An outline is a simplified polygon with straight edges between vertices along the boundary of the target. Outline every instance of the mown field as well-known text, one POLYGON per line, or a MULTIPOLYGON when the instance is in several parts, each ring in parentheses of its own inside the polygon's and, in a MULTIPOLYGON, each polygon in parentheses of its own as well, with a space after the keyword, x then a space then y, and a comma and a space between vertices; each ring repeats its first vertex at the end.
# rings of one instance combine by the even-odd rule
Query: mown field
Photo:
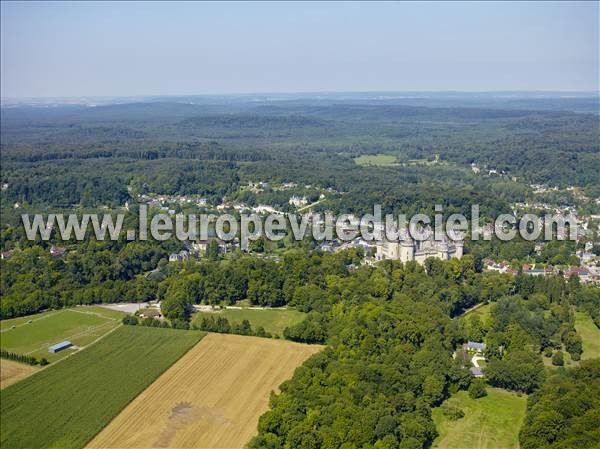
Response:
POLYGON ((209 334, 130 404, 88 445, 88 449, 113 448, 118 449, 186 448, 190 449, 241 448, 256 434, 259 417, 268 410, 269 394, 285 380, 291 377, 296 367, 311 355, 321 350, 323 346, 299 344, 287 341, 225 334, 209 334))
POLYGON ((228 309, 212 312, 198 312, 193 320, 199 320, 206 314, 217 314, 228 319, 230 323, 243 321, 246 318, 249 322, 255 331, 257 327, 262 326, 268 332, 282 336, 284 328, 301 322, 305 318, 306 314, 292 309, 257 309, 246 308, 242 309, 228 309))
POLYGON ((202 332, 131 326, 121 326, 103 339, 55 365, 51 365, 34 375, 0 391, 0 413, 2 417, 0 427, 0 446, 4 449, 27 448, 59 448, 70 449, 81 448, 115 417, 124 407, 204 336, 202 332))
POLYGON ((600 329, 597 328, 592 319, 587 313, 577 311, 575 314, 575 326, 577 331, 581 337, 583 342, 583 348, 582 359, 596 358, 600 356, 600 329))
POLYGON ((30 321, 34 321, 43 318, 62 312, 62 310, 52 310, 43 312, 33 315, 29 315, 16 318, 1 320, 0 323, 0 330, 5 330, 10 328, 13 326, 18 326, 26 323, 30 321))
POLYGON ((51 362, 65 357, 74 350, 68 349, 52 355, 48 350, 49 346, 64 340, 68 340, 78 347, 86 346, 119 325, 123 313, 99 307, 78 307, 74 308, 47 312, 41 314, 1 321, 2 326, 0 343, 0 347, 8 351, 39 358, 44 357, 51 362))
POLYGON ((432 448, 437 449, 515 449, 519 448, 518 433, 526 412, 526 396, 519 396, 514 393, 499 389, 487 387, 488 396, 477 399, 471 399, 466 391, 461 391, 449 398, 447 402, 462 409, 466 413, 464 417, 455 421, 450 420, 444 416, 440 407, 433 409, 432 414, 437 429, 440 435, 433 443, 432 448))

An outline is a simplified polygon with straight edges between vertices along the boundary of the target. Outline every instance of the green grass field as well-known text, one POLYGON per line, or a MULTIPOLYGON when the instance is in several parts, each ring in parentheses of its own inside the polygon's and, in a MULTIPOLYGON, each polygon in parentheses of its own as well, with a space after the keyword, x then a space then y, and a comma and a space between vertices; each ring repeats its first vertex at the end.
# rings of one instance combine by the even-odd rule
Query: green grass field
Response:
POLYGON ((79 307, 61 310, 45 312, 40 314, 8 320, 2 320, 0 348, 20 354, 28 354, 38 358, 45 357, 51 362, 62 358, 72 353, 73 349, 67 349, 55 354, 48 353, 48 346, 67 339, 79 347, 87 345, 119 325, 123 313, 99 307, 93 306, 89 307, 79 307))
POLYGON ((583 342, 583 348, 582 359, 596 358, 600 356, 600 330, 595 325, 591 317, 587 313, 578 311, 575 314, 575 326, 577 331, 581 337, 583 342))
POLYGON ((5 330, 10 328, 13 326, 19 326, 25 324, 29 321, 32 321, 47 317, 61 312, 63 310, 53 310, 49 311, 43 312, 33 315, 31 315, 10 319, 0 321, 0 330, 5 330))
POLYGON ((122 326, 98 342, 66 359, 0 391, 1 404, 0 445, 3 449, 28 448, 81 448, 105 426, 132 400, 204 336, 202 332, 132 326, 122 326))
POLYGON ((393 166, 398 165, 398 162, 396 156, 384 154, 379 154, 375 155, 362 155, 354 159, 355 163, 362 166, 393 166))
POLYGON ((443 415, 440 407, 433 409, 432 416, 440 435, 433 443, 432 448, 443 449, 515 449, 519 447, 518 440, 518 433, 526 411, 526 396, 521 396, 504 390, 487 387, 488 396, 474 400, 469 397, 467 392, 461 391, 449 398, 447 402, 462 409, 466 413, 464 417, 455 421, 451 421, 443 415))
POLYGON ((217 314, 228 319, 230 323, 236 322, 240 322, 245 319, 249 321, 253 329, 262 326, 268 332, 282 336, 284 328, 301 322, 305 318, 306 314, 292 309, 226 309, 216 312, 198 312, 193 320, 197 320, 206 314, 217 314))

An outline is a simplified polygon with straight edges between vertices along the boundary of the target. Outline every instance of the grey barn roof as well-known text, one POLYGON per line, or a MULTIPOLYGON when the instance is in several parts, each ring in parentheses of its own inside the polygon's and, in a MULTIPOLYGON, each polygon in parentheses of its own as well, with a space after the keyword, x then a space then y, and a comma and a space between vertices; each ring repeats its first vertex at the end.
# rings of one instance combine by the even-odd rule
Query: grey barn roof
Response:
POLYGON ((48 350, 49 352, 54 353, 72 346, 72 343, 69 341, 64 341, 59 343, 58 343, 49 347, 48 350))

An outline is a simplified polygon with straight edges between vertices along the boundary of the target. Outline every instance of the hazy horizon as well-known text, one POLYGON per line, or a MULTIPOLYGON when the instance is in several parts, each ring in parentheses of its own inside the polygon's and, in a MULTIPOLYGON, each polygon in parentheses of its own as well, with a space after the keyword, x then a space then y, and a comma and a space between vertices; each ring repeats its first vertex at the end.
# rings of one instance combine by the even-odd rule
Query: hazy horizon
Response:
POLYGON ((558 97, 571 95, 575 97, 600 96, 600 91, 588 90, 502 90, 498 89, 486 90, 441 90, 430 89, 426 90, 370 90, 338 91, 334 90, 320 91, 290 91, 270 92, 266 91, 244 92, 202 93, 187 92, 189 93, 160 94, 108 95, 46 96, 27 97, 23 96, 14 97, 6 96, 1 99, 20 101, 26 100, 91 99, 129 99, 138 98, 142 99, 155 98, 215 97, 236 97, 277 96, 298 96, 309 97, 314 96, 359 95, 379 95, 384 94, 393 95, 397 98, 407 98, 406 95, 412 95, 423 97, 427 95, 438 96, 482 96, 491 97, 495 96, 504 97, 514 96, 519 97, 558 97))

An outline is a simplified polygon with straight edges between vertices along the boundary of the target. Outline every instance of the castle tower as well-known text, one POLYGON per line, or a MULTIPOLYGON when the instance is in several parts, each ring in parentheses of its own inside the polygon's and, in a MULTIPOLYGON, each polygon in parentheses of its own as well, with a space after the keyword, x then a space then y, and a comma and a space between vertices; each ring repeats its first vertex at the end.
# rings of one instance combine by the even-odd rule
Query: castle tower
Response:
POLYGON ((441 259, 442 260, 448 260, 449 258, 449 252, 448 245, 446 244, 441 244, 436 248, 437 250, 437 258, 441 259))
POLYGON ((455 241, 455 257, 460 259, 461 257, 462 259, 463 253, 464 241, 462 240, 457 240, 459 241, 455 241))

